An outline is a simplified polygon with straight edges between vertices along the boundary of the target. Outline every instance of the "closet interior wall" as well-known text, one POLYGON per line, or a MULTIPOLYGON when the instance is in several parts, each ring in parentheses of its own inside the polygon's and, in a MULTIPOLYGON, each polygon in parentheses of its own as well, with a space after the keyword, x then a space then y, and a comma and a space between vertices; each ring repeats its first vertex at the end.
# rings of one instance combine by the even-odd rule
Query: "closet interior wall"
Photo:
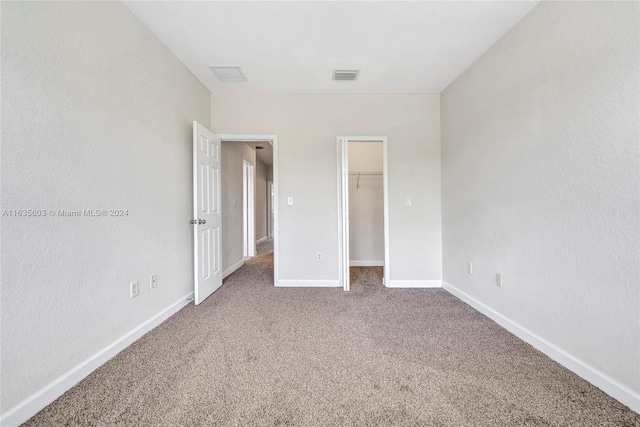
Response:
POLYGON ((350 218, 349 249, 350 266, 384 266, 384 204, 383 181, 383 147, 381 142, 349 142, 348 147, 349 173, 349 214, 350 218))

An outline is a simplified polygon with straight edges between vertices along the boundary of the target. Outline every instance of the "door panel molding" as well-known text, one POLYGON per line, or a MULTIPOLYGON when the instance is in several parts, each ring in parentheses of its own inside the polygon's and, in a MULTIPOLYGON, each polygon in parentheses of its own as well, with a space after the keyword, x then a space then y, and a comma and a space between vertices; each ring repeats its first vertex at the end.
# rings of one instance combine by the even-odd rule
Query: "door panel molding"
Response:
POLYGON ((221 260, 221 249, 220 230, 222 223, 220 206, 221 192, 220 174, 221 162, 220 156, 221 140, 210 131, 195 120, 193 126, 193 218, 191 222, 193 226, 194 250, 194 304, 198 305, 222 285, 221 260))

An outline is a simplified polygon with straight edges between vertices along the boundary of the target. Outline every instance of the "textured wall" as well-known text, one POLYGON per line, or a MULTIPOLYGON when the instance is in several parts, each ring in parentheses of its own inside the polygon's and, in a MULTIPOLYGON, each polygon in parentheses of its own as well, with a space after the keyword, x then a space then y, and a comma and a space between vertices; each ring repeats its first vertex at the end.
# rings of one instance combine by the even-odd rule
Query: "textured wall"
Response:
POLYGON ((189 293, 193 290, 192 235, 188 220, 192 217, 191 137, 192 119, 209 126, 210 114, 209 94, 170 52, 119 2, 2 2, 2 209, 128 209, 128 216, 115 218, 67 217, 2 217, 1 394, 2 413, 189 293), (140 280, 140 297, 130 299, 129 282, 140 280), (149 275, 156 273, 159 285, 152 291, 149 287, 149 275))
POLYGON ((639 115, 640 111, 639 4, 630 2, 542 2, 442 93, 443 245, 444 280, 637 394, 640 390, 640 274, 639 115), (496 273, 503 273, 503 289, 494 286, 496 273), (473 276, 466 273, 465 262, 473 261, 473 276))
POLYGON ((255 235, 256 241, 267 236, 267 169, 265 164, 256 158, 255 177, 255 235))
POLYGON ((223 273, 243 261, 243 160, 256 165, 256 152, 249 144, 241 142, 222 142, 222 164, 221 168, 222 196, 222 267, 223 273))
POLYGON ((277 134, 279 155, 279 264, 281 280, 338 280, 337 137, 341 135, 387 135, 389 160, 390 272, 392 280, 441 280, 440 156, 440 118, 439 95, 214 95, 212 99, 212 127, 215 132, 277 134), (413 197, 413 208, 405 207, 405 197, 413 197), (316 252, 324 252, 324 262, 316 262, 316 252), (287 196, 294 196, 295 206, 287 206, 287 196))

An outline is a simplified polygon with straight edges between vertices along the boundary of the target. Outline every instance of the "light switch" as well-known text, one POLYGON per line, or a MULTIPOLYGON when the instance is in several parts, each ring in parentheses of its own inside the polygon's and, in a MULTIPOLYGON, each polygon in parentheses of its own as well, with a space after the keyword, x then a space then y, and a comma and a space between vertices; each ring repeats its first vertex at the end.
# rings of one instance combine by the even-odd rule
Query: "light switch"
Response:
POLYGON ((411 198, 406 198, 406 202, 405 206, 410 207, 412 206, 412 202, 411 198))
POLYGON ((287 200, 287 204, 290 206, 292 206, 294 203, 293 197, 291 196, 289 196, 287 200))

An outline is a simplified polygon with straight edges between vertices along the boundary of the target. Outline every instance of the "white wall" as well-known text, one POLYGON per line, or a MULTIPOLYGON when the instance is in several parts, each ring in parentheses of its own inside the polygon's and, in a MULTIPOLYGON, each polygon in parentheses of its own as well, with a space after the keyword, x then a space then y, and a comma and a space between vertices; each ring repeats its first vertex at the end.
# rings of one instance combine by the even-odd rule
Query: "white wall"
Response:
POLYGON ((384 204, 383 181, 383 146, 381 142, 348 142, 349 180, 349 248, 351 265, 358 266, 384 265, 384 204), (377 173, 380 175, 369 175, 365 173, 377 173), (359 176, 355 173, 364 173, 359 176))
POLYGON ((256 160, 255 177, 255 235, 256 241, 267 237, 267 168, 265 164, 257 158, 256 160))
POLYGON ((635 396, 635 409, 640 410, 640 214, 638 137, 640 108, 639 3, 626 2, 542 2, 442 93, 443 160, 443 252, 444 280, 456 288, 567 355, 577 369, 585 365, 588 372, 614 385, 610 389, 620 398, 635 396), (495 273, 503 273, 504 288, 495 287, 495 273), (465 262, 473 262, 473 276, 465 273, 465 262))
POLYGON ((1 408, 2 414, 174 303, 183 303, 193 289, 192 243, 191 160, 193 119, 209 126, 210 116, 209 93, 184 67, 120 2, 2 2, 2 200, 2 209, 128 209, 127 217, 2 217, 1 408), (140 296, 132 299, 129 294, 129 282, 140 280, 140 296), (149 289, 149 275, 158 275, 158 288, 149 289))
POLYGON ((221 182, 222 190, 222 264, 223 276, 227 275, 241 265, 244 259, 243 254, 243 162, 246 161, 253 165, 257 164, 255 151, 249 144, 242 142, 226 142, 222 141, 222 150, 221 182))
POLYGON ((338 230, 336 137, 340 135, 371 135, 388 136, 389 149, 390 272, 392 280, 441 280, 440 164, 439 95, 214 95, 212 99, 212 128, 217 133, 257 133, 278 135, 279 163, 279 271, 281 280, 298 282, 308 280, 338 285, 338 230), (413 197, 413 208, 406 208, 404 202, 406 197, 413 197), (324 262, 316 262, 316 252, 324 252, 324 262), (294 196, 294 206, 287 206, 287 196, 294 196))

